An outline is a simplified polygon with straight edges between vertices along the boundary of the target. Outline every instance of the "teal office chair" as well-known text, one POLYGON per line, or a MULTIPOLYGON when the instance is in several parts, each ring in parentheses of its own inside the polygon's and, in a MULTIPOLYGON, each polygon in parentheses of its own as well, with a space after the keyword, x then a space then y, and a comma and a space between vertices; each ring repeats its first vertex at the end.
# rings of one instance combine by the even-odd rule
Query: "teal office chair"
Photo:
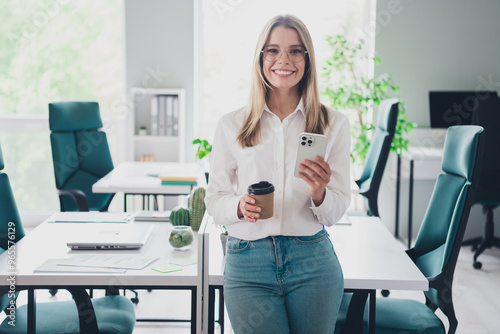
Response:
MULTIPOLYGON (((49 124, 51 132, 50 136, 55 176, 56 186, 59 196, 61 211, 107 211, 114 194, 92 193, 92 185, 114 168, 105 132, 99 130, 103 125, 100 114, 98 102, 58 102, 49 104, 49 124)), ((131 299, 136 305, 139 301, 138 295, 135 290, 130 290, 136 295, 131 299)), ((48 291, 54 296, 57 292, 55 288, 48 291)))
POLYGON ((56 186, 59 196, 61 211, 107 211, 114 194, 97 194, 92 192, 92 185, 114 168, 105 132, 99 130, 103 126, 100 114, 98 102, 60 102, 49 104, 49 122, 51 133, 50 137, 54 167, 56 186))
POLYGON ((479 182, 474 203, 482 206, 486 217, 483 236, 464 241, 462 245, 473 245, 472 250, 475 252, 473 258, 473 268, 478 269, 482 268, 482 263, 477 260, 479 256, 485 249, 493 247, 500 248, 500 238, 495 236, 493 213, 494 209, 500 206, 500 157, 498 154, 498 146, 500 142, 500 98, 493 96, 486 100, 480 102, 477 109, 472 113, 472 124, 481 126, 485 129, 484 138, 484 152, 481 165, 481 178, 479 182))
POLYGON ((373 216, 379 216, 378 203, 378 195, 383 175, 388 158, 395 131, 398 115, 398 99, 387 99, 380 102, 376 127, 366 158, 360 178, 354 182, 359 186, 359 193, 364 197, 368 215, 373 216))
MULTIPOLYGON (((445 140, 442 164, 442 172, 438 177, 430 201, 414 246, 406 252, 424 275, 428 278, 430 289, 425 294, 426 304, 417 301, 391 298, 376 298, 376 334, 418 334, 438 334, 445 333, 444 325, 434 312, 439 308, 448 318, 449 326, 448 334, 455 334, 458 323, 454 310, 452 296, 452 285, 455 267, 463 238, 479 174, 482 152, 480 142, 483 128, 478 126, 455 126, 449 128, 445 140)), ((346 316, 352 295, 345 293, 337 323, 336 333, 340 333, 346 322, 346 316)), ((352 321, 364 322, 365 332, 367 327, 367 309, 364 310, 365 320, 352 318, 352 321)))
MULTIPOLYGON (((71 333, 99 333, 103 334, 132 333, 135 325, 135 314, 132 302, 123 296, 118 295, 108 296, 101 298, 91 299, 84 289, 69 289, 75 301, 36 303, 36 334, 71 333)), ((4 252, 12 245, 9 241, 18 243, 25 235, 7 174, 1 172, 4 167, 3 157, 0 146, 0 253, 4 252), (15 230, 14 235, 8 232, 15 230)), ((0 325, 0 334, 27 334, 27 307, 24 305, 16 309, 15 316, 15 327, 9 324, 10 319, 8 316, 0 325)), ((14 296, 4 293, 0 299, 0 311, 4 311, 9 307, 11 300, 16 300, 18 292, 14 296)), ((5 284, 0 290, 4 288, 5 293, 5 284)))

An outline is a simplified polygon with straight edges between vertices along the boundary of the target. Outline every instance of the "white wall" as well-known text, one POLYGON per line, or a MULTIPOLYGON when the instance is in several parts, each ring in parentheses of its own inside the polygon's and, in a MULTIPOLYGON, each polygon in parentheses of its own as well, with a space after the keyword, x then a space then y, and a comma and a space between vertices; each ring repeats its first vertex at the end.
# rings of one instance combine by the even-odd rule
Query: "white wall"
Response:
MULTIPOLYGON (((493 0, 422 0, 418 1, 404 0, 378 0, 377 5, 377 29, 375 51, 383 63, 375 68, 376 74, 391 73, 397 83, 401 88, 400 95, 407 103, 407 112, 409 121, 416 122, 421 129, 415 132, 413 143, 425 141, 426 145, 442 146, 442 136, 433 131, 428 130, 429 125, 428 90, 472 90, 489 89, 500 91, 500 45, 499 41, 500 25, 500 2, 493 0)), ((384 178, 379 198, 388 199, 381 202, 381 216, 392 230, 394 223, 394 180, 391 176, 391 166, 389 162, 384 178)), ((414 204, 414 224, 421 221, 434 183, 430 181, 415 181, 414 204)), ((485 218, 480 207, 475 206, 471 213, 466 238, 481 235, 485 218)), ((407 181, 402 182, 402 202, 400 221, 404 234, 407 221, 407 181)), ((495 211, 497 235, 500 235, 500 209, 495 211)), ((414 226, 415 237, 419 226, 414 226)))
MULTIPOLYGON (((195 30, 194 26, 195 8, 195 0, 125 0, 126 83, 127 95, 132 87, 165 88, 186 88, 186 139, 185 156, 187 161, 193 161, 193 151, 191 143, 193 139, 195 75, 194 71, 195 61, 195 30)), ((132 119, 131 108, 129 108, 129 133, 133 134, 131 126, 132 119)), ((132 160, 131 149, 127 160, 132 160)), ((127 146, 131 147, 132 143, 130 139, 127 146)))

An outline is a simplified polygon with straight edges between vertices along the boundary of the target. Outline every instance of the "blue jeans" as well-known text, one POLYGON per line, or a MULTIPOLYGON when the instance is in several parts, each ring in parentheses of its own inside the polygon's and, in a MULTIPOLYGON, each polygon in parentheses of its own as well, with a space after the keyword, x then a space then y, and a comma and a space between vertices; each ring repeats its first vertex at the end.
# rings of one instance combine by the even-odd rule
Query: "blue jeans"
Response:
POLYGON ((229 236, 227 243, 227 251, 224 278, 224 296, 231 325, 236 334, 259 333, 257 334, 299 333, 330 334, 334 332, 335 324, 342 297, 344 284, 342 271, 327 232, 323 230, 312 236, 295 237, 285 236, 275 236, 253 241, 243 240, 229 236))

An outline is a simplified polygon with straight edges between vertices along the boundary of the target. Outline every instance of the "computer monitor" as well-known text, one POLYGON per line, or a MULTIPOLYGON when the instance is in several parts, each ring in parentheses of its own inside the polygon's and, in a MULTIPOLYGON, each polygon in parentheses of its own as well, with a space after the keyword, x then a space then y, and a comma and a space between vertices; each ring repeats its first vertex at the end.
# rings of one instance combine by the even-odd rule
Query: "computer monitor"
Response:
POLYGON ((489 98, 498 98, 497 91, 429 91, 429 98, 430 122, 430 128, 447 128, 454 125, 466 125, 471 124, 472 114, 478 107, 481 102, 489 98))

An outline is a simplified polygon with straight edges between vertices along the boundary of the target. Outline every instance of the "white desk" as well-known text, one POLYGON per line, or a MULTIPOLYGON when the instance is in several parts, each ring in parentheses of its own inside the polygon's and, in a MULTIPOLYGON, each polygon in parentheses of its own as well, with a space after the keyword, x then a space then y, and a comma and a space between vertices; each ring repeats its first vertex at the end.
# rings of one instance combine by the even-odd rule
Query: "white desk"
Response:
POLYGON ((92 186, 93 193, 111 193, 124 192, 124 207, 126 212, 126 195, 164 195, 168 196, 183 195, 189 194, 192 188, 191 186, 182 186, 162 185, 160 180, 157 176, 160 174, 167 174, 171 173, 176 174, 180 171, 186 174, 196 177, 198 185, 206 185, 206 180, 204 174, 198 165, 194 163, 155 162, 125 162, 120 164, 109 173, 92 186))
MULTIPOLYGON (((203 248, 203 238, 195 234, 195 240, 188 251, 175 251, 167 241, 171 223, 154 223, 154 229, 146 245, 139 250, 95 251, 73 251, 68 248, 65 241, 74 229, 73 223, 50 223, 51 217, 22 239, 15 247, 16 268, 15 272, 17 289, 28 289, 28 319, 34 319, 34 306, 35 297, 34 290, 71 287, 123 289, 121 288, 142 289, 175 289, 190 290, 192 307, 191 314, 191 333, 200 333, 201 329, 202 296, 203 248), (122 274, 101 273, 97 274, 67 273, 34 273, 35 269, 48 259, 65 257, 70 254, 86 254, 137 254, 149 256, 157 256, 161 258, 141 270, 129 270, 122 274), (178 257, 195 257, 199 262, 195 265, 186 266, 180 271, 163 274, 151 269, 165 264, 178 257)), ((8 252, 4 252, 0 257, 0 281, 5 283, 12 272, 8 267, 8 252)), ((9 286, 2 285, 0 289, 0 296, 7 291, 9 286)), ((81 215, 89 214, 82 211, 81 215)), ((150 223, 135 223, 139 224, 152 224, 150 223)))
MULTIPOLYGON (((379 218, 371 217, 348 217, 353 225, 337 225, 327 229, 329 233, 344 274, 344 287, 346 291, 371 291, 370 305, 373 312, 370 322, 374 321, 375 289, 428 291, 428 281, 407 255, 379 218)), ((224 259, 220 242, 220 231, 213 222, 212 217, 207 217, 204 247, 205 257, 204 291, 208 291, 209 295, 208 303, 204 303, 203 310, 203 317, 208 320, 203 322, 204 333, 212 333, 214 320, 214 304, 215 290, 222 291, 224 263, 224 259)))

